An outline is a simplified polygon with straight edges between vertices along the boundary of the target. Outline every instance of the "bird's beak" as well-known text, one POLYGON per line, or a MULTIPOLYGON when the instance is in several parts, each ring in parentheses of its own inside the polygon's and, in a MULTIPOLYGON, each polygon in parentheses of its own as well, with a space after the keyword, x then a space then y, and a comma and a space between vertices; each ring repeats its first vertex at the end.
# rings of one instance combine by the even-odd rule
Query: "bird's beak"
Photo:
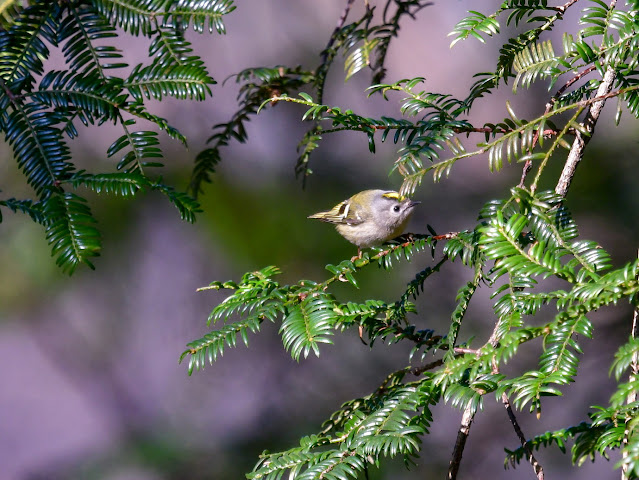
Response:
POLYGON ((408 204, 408 208, 412 208, 420 204, 422 202, 418 201, 412 201, 408 204))

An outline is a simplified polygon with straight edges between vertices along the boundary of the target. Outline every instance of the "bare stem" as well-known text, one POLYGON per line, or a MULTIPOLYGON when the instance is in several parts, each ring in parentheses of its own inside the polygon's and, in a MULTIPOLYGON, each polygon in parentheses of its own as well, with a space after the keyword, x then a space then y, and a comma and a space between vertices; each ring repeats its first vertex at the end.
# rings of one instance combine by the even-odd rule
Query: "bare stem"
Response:
POLYGON ((464 412, 454 448, 452 457, 449 466, 447 480, 456 480, 461 462, 466 441, 467 440, 474 416, 475 411, 471 406, 467 406, 464 412))
POLYGON ((591 65, 579 73, 578 73, 559 89, 555 95, 551 98, 551 104, 554 104, 563 93, 568 88, 584 76, 596 69, 595 65, 591 65))
POLYGON ((339 18, 336 26, 322 55, 323 57, 323 63, 326 63, 328 59, 328 52, 332 46, 338 33, 342 29, 349 14, 354 0, 347 0, 346 5, 340 17, 339 18))
POLYGON ((575 3, 579 1, 580 0, 568 0, 564 5, 556 7, 549 7, 547 8, 555 10, 557 11, 561 14, 565 13, 566 10, 575 3))
POLYGON ((538 480, 544 480, 544 473, 543 468, 541 465, 536 459, 517 420, 507 395, 503 392, 502 397, 502 401, 512 425, 526 453, 526 456, 529 462, 533 467, 536 476, 538 480))
MULTIPOLYGON (((550 112, 560 96, 572 85, 587 74, 595 70, 595 66, 592 65, 578 73, 564 84, 552 97, 545 107, 544 115, 546 115, 550 112)), ((532 168, 532 160, 528 159, 525 163, 522 172, 521 180, 518 187, 523 188, 526 177, 532 168)), ((530 151, 531 153, 539 140, 540 133, 537 129, 534 134, 531 144, 530 151)), ((542 135, 547 135, 545 130, 542 135)), ((554 135, 557 135, 557 132, 553 132, 554 135)))
MULTIPOLYGON (((571 149, 556 187, 555 192, 563 197, 565 196, 576 171, 577 166, 583 157, 585 147, 592 137, 598 119, 605 103, 605 98, 595 102, 590 106, 584 121, 584 126, 587 133, 577 132, 571 149)), ((597 90, 596 97, 605 97, 611 93, 612 87, 617 74, 612 67, 608 66, 603 78, 602 82, 597 90)), ((610 11, 616 7, 617 0, 610 1, 610 11)))
MULTIPOLYGON (((583 156, 585 147, 592 137, 596 124, 605 103, 605 98, 592 104, 589 108, 584 121, 584 126, 587 133, 586 135, 579 131, 577 132, 571 149, 556 187, 555 191, 558 195, 565 196, 575 173, 577 167, 583 156)), ((596 97, 604 97, 610 93, 616 76, 614 69, 609 66, 597 91, 596 97)))

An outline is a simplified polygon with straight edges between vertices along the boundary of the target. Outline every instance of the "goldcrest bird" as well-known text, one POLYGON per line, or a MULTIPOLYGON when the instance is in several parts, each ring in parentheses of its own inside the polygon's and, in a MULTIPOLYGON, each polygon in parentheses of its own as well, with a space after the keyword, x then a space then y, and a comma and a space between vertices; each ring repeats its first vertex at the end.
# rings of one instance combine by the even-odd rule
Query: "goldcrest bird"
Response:
POLYGON ((361 256, 361 249, 381 244, 402 234, 415 206, 421 203, 402 196, 397 192, 377 189, 361 191, 327 211, 319 212, 308 217, 330 223, 335 224, 337 230, 344 238, 358 247, 358 255, 361 256))

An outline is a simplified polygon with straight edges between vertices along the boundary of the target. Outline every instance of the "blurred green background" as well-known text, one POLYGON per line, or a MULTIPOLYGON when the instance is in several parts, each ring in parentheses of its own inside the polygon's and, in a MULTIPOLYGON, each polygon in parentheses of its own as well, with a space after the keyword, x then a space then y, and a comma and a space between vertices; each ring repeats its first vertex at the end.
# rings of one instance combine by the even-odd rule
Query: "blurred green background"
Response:
MULTIPOLYGON (((207 333, 206 316, 224 293, 194 291, 214 280, 236 279, 246 271, 274 264, 283 270, 282 282, 325 279, 324 265, 353 256, 355 249, 325 224, 306 220, 307 215, 331 206, 364 188, 399 188, 401 177, 387 174, 396 156, 396 146, 377 143, 377 154, 369 154, 365 136, 344 132, 327 137, 312 158, 313 174, 304 191, 293 173, 297 143, 310 124, 301 124, 302 107, 282 103, 258 115, 249 125, 249 143, 225 148, 221 165, 201 199, 204 211, 194 225, 181 222, 178 214, 163 196, 152 194, 129 200, 89 196, 104 236, 104 249, 94 272, 84 268, 69 278, 56 269, 41 228, 24 217, 5 213, 0 230, 0 467, 1 479, 242 479, 262 451, 291 448, 300 436, 312 433, 343 401, 370 393, 391 370, 405 366, 410 345, 362 345, 354 331, 335 337, 335 345, 323 347, 322 355, 295 363, 283 349, 275 324, 250 339, 250 348, 228 349, 222 360, 189 378, 177 360, 186 343, 207 333)), ((165 141, 167 179, 185 189, 195 155, 204 147, 212 125, 229 119, 235 108, 236 84, 221 80, 245 67, 300 64, 313 69, 344 6, 344 0, 243 2, 225 19, 228 35, 191 37, 215 79, 214 98, 199 104, 168 99, 152 108, 188 136, 190 149, 165 141)), ((638 243, 637 122, 624 115, 621 127, 614 127, 612 104, 607 106, 569 194, 569 203, 584 237, 597 240, 619 264, 635 256, 638 243)), ((464 97, 475 72, 494 69, 499 43, 462 42, 449 51, 447 34, 475 1, 440 2, 422 11, 415 22, 404 24, 388 55, 388 82, 415 76, 426 76, 425 89, 464 97)), ((427 179, 414 197, 422 202, 411 223, 411 231, 425 232, 427 222, 439 233, 473 228, 478 211, 488 199, 504 197, 521 175, 521 165, 506 166, 502 172, 489 173, 486 158, 457 164, 450 178, 434 185, 427 179)), ((607 371, 617 344, 629 335, 630 309, 621 307, 596 313, 594 340, 588 343, 578 382, 565 389, 565 400, 548 399, 541 420, 522 412, 519 419, 527 436, 583 421, 589 406, 607 402, 612 386, 607 371)), ((461 478, 524 479, 533 477, 529 466, 504 471, 502 447, 515 448, 517 441, 501 404, 488 397, 473 427, 461 469, 461 478)), ((371 479, 444 478, 462 413, 446 405, 438 405, 432 434, 424 440, 424 453, 416 467, 407 472, 399 459, 370 474, 371 479)), ((431 279, 418 303, 420 327, 441 330, 447 326, 457 289, 473 275, 459 264, 448 264, 440 277, 431 279)), ((366 98, 367 74, 362 72, 345 84, 339 62, 330 73, 325 102, 372 116, 399 116, 399 98, 366 98)), ((360 291, 341 286, 335 293, 344 300, 371 298, 394 300, 414 274, 434 261, 422 253, 411 262, 389 272, 372 268, 363 272, 360 291)), ((118 132, 107 126, 82 131, 72 146, 76 164, 93 171, 114 169, 115 161, 104 154, 118 132)), ((547 450, 537 456, 551 477, 566 479, 618 478, 611 461, 602 460, 571 470, 569 455, 547 450)), ((492 326, 489 292, 483 292, 472 307, 461 335, 486 340, 492 326)), ((4 194, 17 196, 28 191, 7 146, 3 144, 0 187, 4 194)), ((504 118, 508 87, 480 102, 470 120, 479 124, 504 118)), ((549 94, 540 86, 510 99, 522 118, 541 114, 549 94)), ((127 39, 125 53, 130 64, 146 55, 147 44, 127 39)), ((552 188, 562 162, 560 157, 545 176, 544 188, 552 188)), ((526 355, 512 363, 513 371, 526 367, 526 355)), ((501 1, 482 2, 482 8, 495 10, 501 1)))

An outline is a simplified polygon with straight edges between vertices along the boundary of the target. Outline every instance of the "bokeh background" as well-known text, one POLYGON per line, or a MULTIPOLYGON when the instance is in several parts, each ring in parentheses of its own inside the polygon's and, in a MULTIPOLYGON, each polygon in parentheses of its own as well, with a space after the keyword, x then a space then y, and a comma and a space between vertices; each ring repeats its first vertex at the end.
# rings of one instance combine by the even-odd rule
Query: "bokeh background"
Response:
MULTIPOLYGON (((223 359, 190 377, 177 360, 186 343, 207 333, 206 316, 225 294, 195 291, 213 280, 236 279, 245 271, 274 264, 283 269, 282 282, 326 278, 324 266, 352 256, 353 248, 326 225, 305 218, 365 188, 398 188, 401 177, 388 174, 398 147, 378 143, 376 155, 368 152, 365 136, 345 132, 327 137, 312 158, 313 174, 304 191, 293 173, 297 143, 309 125, 299 122, 304 109, 282 102, 251 120, 248 144, 228 146, 214 179, 201 198, 204 211, 194 225, 182 223, 176 210, 160 195, 148 194, 132 201, 94 196, 90 200, 104 236, 104 249, 94 272, 83 268, 69 278, 56 269, 40 227, 24 217, 4 213, 0 238, 0 479, 82 479, 143 480, 244 478, 264 449, 275 451, 292 447, 300 436, 312 433, 343 401, 370 393, 390 371, 404 367, 410 346, 362 345, 354 331, 339 336, 320 355, 295 363, 283 349, 276 325, 266 325, 261 334, 250 338, 250 348, 227 349, 223 359)), ((190 36, 217 81, 213 98, 199 104, 168 99, 152 107, 190 138, 190 150, 165 141, 167 178, 185 188, 195 155, 204 147, 212 125, 227 120, 235 110, 236 84, 222 79, 249 66, 300 65, 313 69, 346 3, 342 0, 267 0, 259 2, 237 2, 237 10, 226 17, 227 35, 190 36)), ((584 235, 601 243, 619 264, 635 256, 639 235, 637 224, 636 122, 625 114, 620 127, 613 127, 614 101, 607 106, 567 200, 584 235)), ((447 35, 466 10, 479 8, 475 1, 441 1, 421 11, 415 21, 405 21, 389 52, 387 82, 421 75, 427 79, 423 88, 464 97, 475 73, 494 69, 500 43, 470 40, 450 49, 447 35)), ((518 416, 527 436, 585 421, 589 406, 606 403, 614 386, 607 373, 615 348, 629 336, 631 309, 623 306, 595 313, 595 338, 587 343, 578 382, 566 388, 564 400, 548 399, 541 420, 523 411, 518 416)), ((505 196, 520 176, 521 165, 506 166, 502 172, 489 173, 486 158, 475 158, 454 167, 451 177, 435 185, 428 178, 414 196, 423 202, 411 223, 411 231, 422 232, 429 223, 440 233, 471 228, 483 202, 505 196)), ((459 478, 533 479, 531 467, 503 470, 503 447, 515 448, 518 444, 502 405, 489 396, 471 431, 459 478)), ((432 433, 424 439, 424 452, 416 467, 407 471, 399 459, 370 474, 375 479, 444 478, 462 413, 447 405, 437 405, 432 433)), ((372 116, 399 116, 399 96, 366 98, 367 72, 358 74, 346 84, 338 61, 330 73, 325 102, 372 116)), ((460 265, 449 263, 439 277, 431 279, 419 303, 418 325, 440 331, 446 327, 457 289, 472 275, 460 265)), ((345 299, 379 298, 393 301, 416 272, 434 261, 424 254, 390 272, 373 269, 362 273, 361 291, 344 287, 336 292, 345 299)), ((541 114, 549 94, 542 85, 514 96, 507 87, 479 102, 470 120, 479 124, 506 118, 505 100, 509 98, 522 118, 541 114)), ((115 160, 106 158, 106 149, 119 133, 106 126, 84 130, 72 147, 76 164, 93 171, 114 169, 115 160)), ((537 454, 549 477, 568 479, 619 478, 614 463, 601 458, 578 469, 571 467, 570 456, 550 449, 537 454)), ((484 343, 492 327, 489 292, 482 292, 474 300, 461 335, 484 343)), ((6 144, 1 147, 0 188, 6 196, 29 195, 6 144)), ((128 40, 121 45, 131 65, 148 54, 144 40, 128 40)), ((560 157, 545 178, 545 188, 552 188, 561 165, 560 157)), ((501 1, 480 2, 485 12, 494 11, 501 1)), ((513 371, 526 367, 526 356, 512 365, 513 371)), ((576 10, 565 21, 576 29, 576 10)), ((353 16, 361 13, 361 2, 355 2, 353 16)))

